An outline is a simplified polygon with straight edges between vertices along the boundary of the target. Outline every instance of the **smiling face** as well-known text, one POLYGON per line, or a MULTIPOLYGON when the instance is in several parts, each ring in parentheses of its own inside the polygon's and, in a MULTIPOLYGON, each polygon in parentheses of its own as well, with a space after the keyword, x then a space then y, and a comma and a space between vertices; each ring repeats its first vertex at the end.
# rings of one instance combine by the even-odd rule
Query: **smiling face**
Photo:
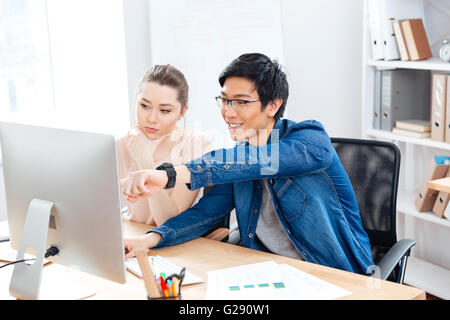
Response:
MULTIPOLYGON (((262 145, 267 143, 267 139, 275 123, 274 117, 281 104, 281 100, 277 99, 274 101, 270 102, 264 110, 261 110, 261 101, 247 103, 243 110, 235 110, 230 106, 221 109, 222 116, 227 124, 231 136, 233 140, 238 141, 248 140, 250 145, 262 145)), ((221 97, 228 99, 253 100, 259 100, 259 96, 253 82, 243 77, 230 77, 226 79, 222 88, 221 97)))
POLYGON ((137 127, 144 133, 146 137, 152 140, 155 140, 168 133, 174 130, 178 121, 180 120, 187 110, 187 106, 182 106, 178 99, 178 93, 177 89, 154 82, 148 82, 139 93, 137 97, 136 109, 137 121, 137 127))

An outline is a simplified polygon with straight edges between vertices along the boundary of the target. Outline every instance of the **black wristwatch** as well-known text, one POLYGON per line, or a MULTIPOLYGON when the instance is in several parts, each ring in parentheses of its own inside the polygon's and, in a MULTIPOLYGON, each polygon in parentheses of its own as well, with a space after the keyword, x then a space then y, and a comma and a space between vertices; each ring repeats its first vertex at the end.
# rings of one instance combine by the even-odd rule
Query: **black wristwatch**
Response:
POLYGON ((176 182, 176 172, 173 165, 170 163, 163 163, 157 167, 156 170, 165 170, 167 174, 168 178, 168 181, 164 189, 170 189, 174 187, 176 182))

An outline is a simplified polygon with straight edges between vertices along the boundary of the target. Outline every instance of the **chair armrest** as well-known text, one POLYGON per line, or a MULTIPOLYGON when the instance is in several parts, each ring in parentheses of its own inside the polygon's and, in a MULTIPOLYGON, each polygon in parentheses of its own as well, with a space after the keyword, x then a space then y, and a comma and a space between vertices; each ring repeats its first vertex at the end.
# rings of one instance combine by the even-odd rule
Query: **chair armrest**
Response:
POLYGON ((380 273, 379 275, 381 280, 386 280, 392 272, 398 263, 399 263, 403 256, 409 256, 411 247, 417 243, 415 241, 408 239, 402 239, 395 244, 386 254, 379 262, 377 266, 378 266, 380 273))
POLYGON ((228 229, 226 228, 219 228, 210 233, 206 236, 204 237, 206 238, 214 240, 221 241, 227 237, 230 233, 228 229))

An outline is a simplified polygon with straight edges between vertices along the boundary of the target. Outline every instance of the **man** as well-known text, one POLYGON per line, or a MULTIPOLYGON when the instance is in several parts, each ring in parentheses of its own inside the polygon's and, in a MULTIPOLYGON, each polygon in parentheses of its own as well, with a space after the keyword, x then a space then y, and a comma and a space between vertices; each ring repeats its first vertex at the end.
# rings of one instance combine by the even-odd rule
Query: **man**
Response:
POLYGON ((239 142, 234 148, 216 150, 190 162, 174 168, 168 163, 155 170, 146 170, 133 173, 123 184, 123 193, 131 202, 150 196, 177 183, 184 183, 193 190, 209 185, 215 185, 196 205, 139 238, 124 240, 128 258, 133 256, 138 249, 159 248, 184 242, 203 235, 235 209, 242 245, 248 247, 304 260, 357 273, 368 273, 372 262, 369 240, 361 224, 357 202, 349 179, 322 125, 312 120, 298 123, 282 119, 289 93, 286 76, 276 61, 272 61, 265 55, 255 53, 242 55, 225 68, 218 80, 222 88, 221 95, 216 98, 232 138, 239 142))

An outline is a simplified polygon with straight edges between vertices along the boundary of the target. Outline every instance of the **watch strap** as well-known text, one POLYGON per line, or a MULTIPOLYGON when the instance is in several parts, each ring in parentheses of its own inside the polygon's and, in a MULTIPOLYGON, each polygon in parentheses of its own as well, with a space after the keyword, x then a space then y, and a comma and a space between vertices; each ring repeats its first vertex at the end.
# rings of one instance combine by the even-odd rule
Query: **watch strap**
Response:
POLYGON ((163 163, 157 167, 156 170, 162 170, 166 171, 168 177, 168 181, 164 189, 170 189, 174 187, 176 182, 176 171, 171 163, 163 163))

